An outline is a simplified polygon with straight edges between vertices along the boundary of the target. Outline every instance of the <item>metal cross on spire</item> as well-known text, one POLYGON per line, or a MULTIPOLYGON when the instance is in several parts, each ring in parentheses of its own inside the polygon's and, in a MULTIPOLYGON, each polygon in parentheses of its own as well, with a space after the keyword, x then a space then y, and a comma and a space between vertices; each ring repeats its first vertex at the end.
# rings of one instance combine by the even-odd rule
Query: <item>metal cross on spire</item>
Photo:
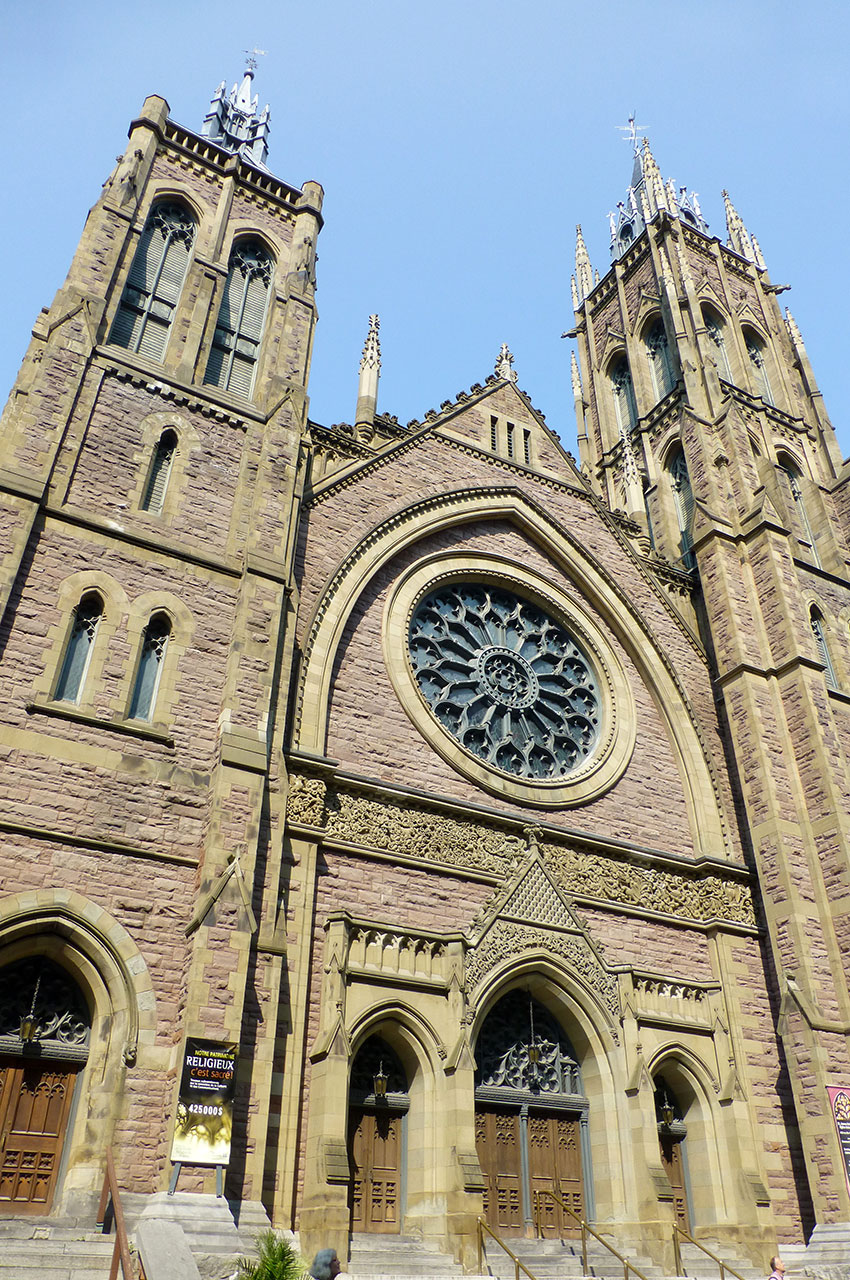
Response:
POLYGON ((637 156, 640 149, 639 137, 642 137, 644 131, 648 126, 636 124, 636 116, 634 112, 629 117, 627 126, 617 126, 618 130, 623 134, 623 140, 631 143, 634 154, 637 156))

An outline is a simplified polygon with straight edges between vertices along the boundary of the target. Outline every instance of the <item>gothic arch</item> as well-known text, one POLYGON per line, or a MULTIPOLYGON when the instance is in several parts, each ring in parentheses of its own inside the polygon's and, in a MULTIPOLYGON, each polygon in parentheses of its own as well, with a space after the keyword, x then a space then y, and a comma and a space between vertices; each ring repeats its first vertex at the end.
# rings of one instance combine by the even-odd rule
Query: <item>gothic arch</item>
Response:
POLYGON ((620 1050, 613 1032, 614 1017, 584 980, 567 964, 553 959, 550 953, 542 947, 494 969, 477 1003, 469 1034, 473 1052, 483 1025, 502 997, 517 989, 527 989, 532 997, 545 1007, 569 1038, 581 1070, 583 1091, 587 1099, 588 1165, 585 1172, 589 1201, 586 1209, 600 1220, 617 1216, 629 1196, 630 1174, 623 1166, 619 1126, 620 1109, 618 1103, 624 1087, 620 1050))
POLYGON ((570 577, 580 594, 591 603, 631 658, 654 699, 678 763, 685 801, 691 816, 691 830, 698 852, 716 855, 727 845, 727 827, 708 754, 704 749, 697 721, 678 675, 626 593, 576 539, 518 489, 497 487, 485 489, 461 490, 426 499, 393 514, 360 539, 330 577, 312 615, 305 641, 295 726, 295 746, 322 754, 325 749, 333 664, 348 619, 371 577, 397 554, 430 535, 454 525, 503 518, 531 537, 570 577))
MULTIPOLYGON (((721 1109, 718 1096, 719 1084, 713 1072, 697 1054, 684 1045, 673 1043, 660 1047, 647 1065, 653 1081, 662 1077, 673 1091, 682 1111, 687 1143, 690 1205, 693 1228, 697 1230, 723 1222, 734 1205, 735 1189, 730 1183, 730 1172, 741 1164, 741 1157, 733 1108, 721 1109)), ((644 1099, 647 1125, 656 1126, 654 1095, 647 1089, 644 1099)))
POLYGON ((78 1079, 76 1103, 66 1138, 66 1172, 54 1206, 69 1211, 98 1192, 103 1175, 103 1151, 110 1142, 123 1099, 123 1081, 126 1069, 132 1069, 146 1046, 154 1042, 156 1023, 155 997, 150 976, 141 954, 128 933, 111 915, 82 895, 72 891, 56 889, 12 895, 0 902, 0 966, 31 956, 43 955, 68 973, 84 995, 93 1018, 88 1060, 78 1079))

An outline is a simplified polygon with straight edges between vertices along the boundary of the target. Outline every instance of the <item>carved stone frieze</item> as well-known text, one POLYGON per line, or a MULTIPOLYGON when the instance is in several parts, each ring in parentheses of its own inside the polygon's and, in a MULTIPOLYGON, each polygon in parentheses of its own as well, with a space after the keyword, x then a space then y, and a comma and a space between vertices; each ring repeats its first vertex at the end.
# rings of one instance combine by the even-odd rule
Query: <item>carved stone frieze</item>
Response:
MULTIPOLYGON (((417 859, 503 879, 526 852, 523 837, 475 815, 467 818, 417 805, 416 801, 359 788, 354 784, 329 786, 321 776, 295 772, 291 775, 287 813, 290 824, 322 829, 324 839, 390 853, 402 859, 417 859)), ((550 839, 541 848, 546 863, 563 889, 573 897, 638 908, 703 923, 716 920, 753 928, 756 923, 750 887, 737 876, 701 873, 684 868, 680 871, 635 862, 625 852, 603 851, 587 853, 550 839)))
POLYGON ((659 868, 585 854, 566 847, 547 844, 544 848, 548 863, 565 889, 573 895, 597 898, 703 922, 716 919, 753 927, 756 923, 751 893, 747 884, 714 876, 691 877, 659 868))
POLYGON ((396 802, 383 797, 378 799, 340 789, 328 796, 326 833, 328 837, 383 850, 390 850, 403 857, 417 857, 477 871, 500 873, 523 848, 522 841, 498 828, 489 828, 474 822, 465 822, 441 813, 415 808, 401 801, 396 802))
POLYGON ((555 954, 567 962, 572 970, 578 973, 596 993, 615 1021, 619 1019, 620 1012, 617 981, 604 968, 586 939, 577 934, 560 933, 510 921, 498 920, 468 957, 466 971, 468 991, 473 992, 479 984, 501 961, 520 957, 524 952, 542 950, 555 954))

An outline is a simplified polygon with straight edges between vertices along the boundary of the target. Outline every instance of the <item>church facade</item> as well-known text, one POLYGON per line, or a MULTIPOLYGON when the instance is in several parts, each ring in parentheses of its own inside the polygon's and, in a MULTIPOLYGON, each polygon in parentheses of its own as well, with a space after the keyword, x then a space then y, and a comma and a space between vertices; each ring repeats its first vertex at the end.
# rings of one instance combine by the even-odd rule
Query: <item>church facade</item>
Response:
POLYGON ((796 324, 781 308, 758 246, 726 197, 728 242, 711 234, 694 197, 665 183, 645 142, 612 227, 612 266, 598 278, 579 230, 574 286, 578 463, 519 387, 507 347, 486 379, 405 426, 378 410, 378 318, 369 322, 354 423, 322 426, 308 416, 320 186, 289 187, 266 168, 267 111, 258 114, 250 69, 238 90, 219 89, 201 134, 174 123, 162 98, 148 98, 89 218, 65 283, 41 316, 3 417, 2 815, 0 819, 0 1215, 70 1216, 91 1210, 111 1147, 122 1189, 138 1194, 214 1192, 220 1166, 228 1199, 264 1207, 274 1224, 298 1230, 304 1253, 331 1244, 345 1257, 351 1232, 433 1240, 473 1270, 479 1218, 508 1243, 534 1233, 568 1237, 586 1220, 618 1247, 671 1268, 673 1225, 733 1257, 762 1261, 779 1245, 828 1239, 850 1259, 850 1199, 843 1122, 850 1119, 848 748, 850 741, 849 481, 796 324))

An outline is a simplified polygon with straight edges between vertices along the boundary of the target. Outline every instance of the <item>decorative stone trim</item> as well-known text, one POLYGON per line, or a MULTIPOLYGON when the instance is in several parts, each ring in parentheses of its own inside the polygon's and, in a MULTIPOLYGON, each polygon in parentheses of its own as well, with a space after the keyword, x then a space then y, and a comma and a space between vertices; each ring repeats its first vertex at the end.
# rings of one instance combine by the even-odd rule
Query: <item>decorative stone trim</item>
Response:
MULTIPOLYGON (((287 819, 290 828, 303 831, 326 845, 355 850, 359 855, 385 857, 482 879, 501 884, 527 850, 523 821, 490 816, 482 809, 463 817, 463 808, 338 777, 331 781, 301 764, 291 775, 287 819)), ((537 834, 544 862, 560 887, 582 906, 615 906, 645 918, 687 921, 688 927, 730 926, 751 933, 758 932, 747 869, 715 859, 692 860, 593 839, 579 832, 564 832, 543 824, 537 834)))

